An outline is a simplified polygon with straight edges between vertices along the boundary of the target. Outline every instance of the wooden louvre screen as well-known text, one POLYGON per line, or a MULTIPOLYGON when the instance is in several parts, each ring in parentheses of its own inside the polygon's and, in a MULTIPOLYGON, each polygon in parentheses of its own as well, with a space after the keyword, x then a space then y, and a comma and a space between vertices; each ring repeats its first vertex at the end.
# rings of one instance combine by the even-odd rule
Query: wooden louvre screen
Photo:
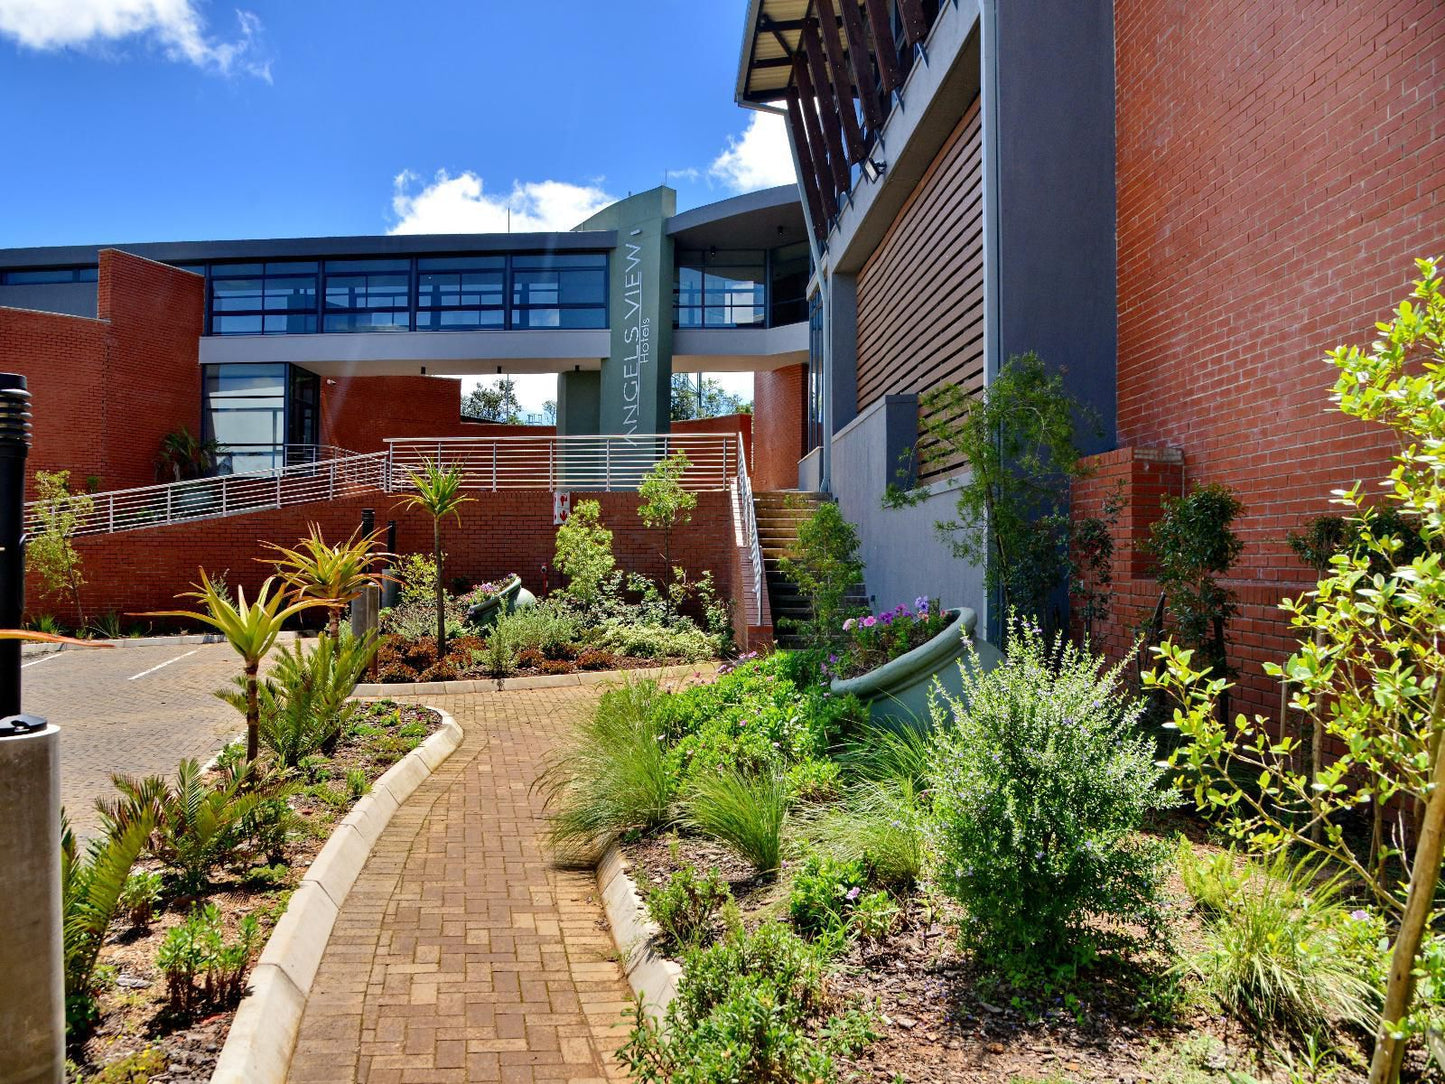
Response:
MULTIPOLYGON (((922 393, 946 383, 956 383, 975 395, 983 387, 983 329, 982 146, 979 101, 975 97, 857 277, 857 392, 860 411, 887 394, 922 393)), ((963 464, 919 445, 918 480, 933 481, 955 473, 963 464)))

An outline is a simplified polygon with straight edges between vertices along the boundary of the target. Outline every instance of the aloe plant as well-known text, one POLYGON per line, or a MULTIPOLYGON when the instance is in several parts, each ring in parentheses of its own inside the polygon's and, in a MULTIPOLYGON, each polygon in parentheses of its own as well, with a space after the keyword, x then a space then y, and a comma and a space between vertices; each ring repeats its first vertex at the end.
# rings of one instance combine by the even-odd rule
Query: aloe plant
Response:
POLYGON ((243 588, 238 587, 236 600, 232 601, 224 586, 213 581, 202 568, 200 585, 176 597, 198 599, 205 609, 149 612, 138 616, 189 618, 210 626, 225 636, 229 644, 242 657, 246 690, 247 762, 254 760, 259 750, 258 674, 261 661, 274 645, 287 619, 307 609, 323 605, 319 600, 312 598, 297 599, 288 603, 284 591, 274 590, 276 577, 270 577, 261 586, 253 603, 248 603, 243 588))
POLYGON ((370 570, 377 559, 386 555, 376 549, 381 532, 362 535, 359 527, 344 543, 327 543, 319 526, 312 522, 308 535, 293 549, 270 543, 265 546, 281 555, 275 566, 281 579, 293 592, 296 598, 314 599, 328 609, 328 631, 333 640, 339 639, 341 611, 370 586, 379 584, 381 577, 370 570))
POLYGON ((461 471, 455 467, 444 467, 437 461, 425 458, 420 471, 408 472, 410 482, 415 492, 404 499, 401 506, 423 510, 433 519, 434 553, 437 569, 435 602, 437 623, 437 656, 440 660, 446 656, 446 634, 444 578, 443 567, 444 558, 441 542, 441 521, 448 516, 454 516, 460 524, 460 506, 472 500, 461 495, 463 479, 461 471))

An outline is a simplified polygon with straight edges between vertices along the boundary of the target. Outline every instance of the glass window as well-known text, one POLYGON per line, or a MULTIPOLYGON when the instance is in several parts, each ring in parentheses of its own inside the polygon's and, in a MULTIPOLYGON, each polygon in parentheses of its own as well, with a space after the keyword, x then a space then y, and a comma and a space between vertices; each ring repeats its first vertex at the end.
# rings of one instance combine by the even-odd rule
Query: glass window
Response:
POLYGON ((317 265, 315 261, 276 261, 267 263, 217 264, 212 267, 210 290, 211 334, 279 334, 312 333, 317 330, 317 265))
POLYGON ((761 327, 767 324, 767 256, 762 250, 741 250, 721 251, 712 249, 707 251, 678 251, 675 262, 675 325, 679 327, 761 327))
POLYGON ((495 329, 505 326, 506 257, 488 257, 429 258, 418 260, 417 330, 456 330, 495 329))
POLYGON ((410 325, 411 274, 409 260, 328 260, 326 264, 324 332, 392 330, 407 330, 410 325))
POLYGON ((6 271, 0 274, 0 284, 9 285, 34 285, 85 282, 95 282, 98 278, 98 267, 73 267, 72 268, 28 269, 6 271))
POLYGON ((511 325, 515 328, 603 328, 607 326, 607 255, 599 253, 515 255, 512 259, 511 303, 511 325))
POLYGON ((770 327, 808 321, 806 292, 812 269, 811 250, 807 241, 772 249, 771 256, 769 301, 770 309, 770 327))
POLYGON ((223 472, 238 473, 280 466, 284 453, 287 364, 229 364, 204 366, 203 433, 222 446, 221 468, 223 472))

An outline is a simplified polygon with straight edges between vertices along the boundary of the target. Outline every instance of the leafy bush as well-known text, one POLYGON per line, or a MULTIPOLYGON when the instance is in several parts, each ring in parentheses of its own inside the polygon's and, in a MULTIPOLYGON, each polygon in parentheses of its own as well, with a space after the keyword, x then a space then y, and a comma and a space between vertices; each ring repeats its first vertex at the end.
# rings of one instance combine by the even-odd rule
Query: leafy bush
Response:
POLYGON ((809 856, 795 877, 789 896, 789 914, 795 928, 802 935, 810 938, 843 931, 848 924, 849 918, 867 885, 867 873, 862 863, 856 860, 846 861, 815 854, 809 856))
POLYGON ((672 574, 671 551, 672 534, 676 526, 688 523, 697 503, 697 496, 683 487, 683 479, 692 464, 685 452, 679 451, 657 461, 641 480, 638 488, 639 502, 638 515, 647 527, 662 530, 664 539, 662 554, 665 568, 672 574))
POLYGON ((871 882, 903 890, 909 889, 921 879, 926 861, 925 809, 920 789, 908 780, 881 781, 865 779, 850 788, 841 802, 825 808, 809 825, 809 834, 821 851, 840 861, 857 861, 866 869, 871 882))
POLYGON ((1078 960, 1096 947, 1084 920, 1096 916, 1158 928, 1162 846, 1135 835, 1147 813, 1175 803, 1175 793, 1162 787, 1153 744, 1134 729, 1145 705, 1124 695, 1119 666, 1105 671, 1101 659, 1056 638, 1050 644, 1032 622, 1013 620, 1006 661, 985 674, 974 658, 963 664, 962 699, 945 696, 933 707, 940 740, 933 792, 933 829, 940 855, 942 885, 968 908, 971 939, 997 954, 1005 966, 1025 974, 1078 960))
POLYGON ((235 941, 226 941, 218 907, 213 903, 197 909, 183 922, 170 930, 157 953, 157 966, 165 976, 170 1007, 175 1011, 189 1015, 202 1007, 224 1008, 234 1004, 241 997, 244 976, 259 939, 258 923, 254 916, 248 914, 241 920, 235 941))
POLYGON ((125 892, 131 868, 144 847, 153 824, 144 811, 122 829, 91 841, 81 858, 71 826, 62 813, 61 840, 61 872, 66 1030, 73 1036, 85 1032, 96 1018, 95 997, 98 991, 95 976, 98 954, 125 892))
POLYGON ((132 925, 137 928, 148 928, 162 897, 163 879, 159 873, 140 871, 131 874, 126 880, 119 901, 119 908, 124 911, 132 925))
POLYGON ((727 846, 753 865, 759 874, 769 875, 780 867, 783 830, 788 810, 789 790, 783 777, 773 771, 751 776, 734 768, 722 768, 715 772, 696 774, 686 801, 688 820, 701 833, 727 846))
POLYGON ((638 680, 604 692, 593 714, 580 724, 567 746, 549 765, 539 781, 549 806, 551 843, 563 851, 584 854, 626 830, 651 828, 667 823, 676 787, 668 767, 654 705, 662 694, 656 682, 638 680))
POLYGON ((863 894, 856 902, 850 920, 850 929, 853 934, 865 941, 880 942, 892 931, 899 915, 899 909, 888 892, 879 890, 863 894))
POLYGON ((1257 1025, 1282 1024, 1296 1034, 1344 1022, 1368 1028, 1378 1016, 1378 991, 1370 976, 1383 979, 1384 953, 1378 946, 1384 935, 1383 922, 1363 910, 1352 910, 1343 895, 1343 878, 1324 876, 1317 861, 1292 862, 1282 853, 1267 865, 1250 860, 1238 881, 1215 880, 1221 891, 1205 893, 1218 907, 1205 915, 1203 948, 1187 962, 1207 992, 1216 997, 1225 1009, 1257 1025))
POLYGON ((1181 837, 1176 852, 1175 861, 1182 883, 1197 907, 1207 914, 1220 914, 1246 881, 1247 873, 1241 873, 1237 866, 1237 859, 1233 851, 1219 851, 1202 858, 1187 840, 1181 837))
POLYGON ((566 593, 585 605, 596 601, 604 584, 616 565, 612 550, 612 532, 600 523, 600 503, 595 500, 580 501, 557 531, 554 563, 568 578, 566 593))
MULTIPOLYGON (((301 640, 280 650, 271 673, 257 687, 261 741, 275 756, 282 768, 293 768, 312 753, 331 754, 355 706, 348 700, 378 650, 378 639, 370 633, 358 639, 345 630, 336 638, 320 636, 309 651, 301 640)), ((218 692, 218 696, 244 712, 246 708, 245 677, 237 677, 234 688, 218 692)))
MULTIPOLYGON (((436 621, 435 599, 425 600, 402 598, 396 606, 380 611, 379 628, 383 634, 393 635, 407 641, 418 641, 425 638, 435 643, 436 621)), ((466 635, 465 608, 461 600, 449 595, 444 595, 444 611, 448 641, 466 635)))
POLYGON ((665 885, 646 888, 645 901, 649 914, 661 929, 666 941, 677 949, 692 946, 705 941, 711 932, 714 920, 721 908, 733 897, 715 868, 702 875, 690 864, 676 871, 665 885))
POLYGON ((489 641, 499 637, 517 652, 536 650, 548 658, 559 658, 570 651, 580 636, 582 627, 579 615, 563 601, 549 598, 534 606, 499 617, 489 635, 489 641))
POLYGON ((588 635, 595 647, 614 654, 649 659, 679 659, 694 661, 717 657, 722 648, 718 638, 686 620, 670 624, 641 623, 615 619, 608 619, 588 635))
POLYGON ((826 1019, 825 960, 821 952, 777 923, 767 924, 750 933, 738 928, 713 947, 687 953, 678 990, 660 1027, 646 1019, 639 1002, 635 1026, 619 1055, 640 1084, 815 1084, 836 1081, 833 1057, 856 1049, 876 1036, 866 1015, 853 1011, 826 1019))
POLYGON ((399 556, 391 570, 392 577, 397 581, 399 596, 402 602, 418 602, 428 606, 434 605, 435 594, 438 574, 436 561, 430 554, 413 553, 399 556))
POLYGON ((188 758, 179 764, 174 782, 159 774, 138 779, 118 774, 111 778, 121 797, 96 801, 107 834, 118 839, 136 823, 149 826, 148 850, 175 875, 180 893, 193 896, 204 889, 215 866, 231 861, 246 837, 245 820, 270 798, 287 794, 289 787, 259 777, 253 768, 241 764, 217 771, 214 783, 207 781, 197 760, 188 758))
POLYGON ((823 647, 836 640, 849 608, 847 601, 850 592, 861 586, 863 564, 858 555, 859 538, 856 528, 844 518, 836 503, 826 500, 798 527, 796 541, 782 562, 783 573, 794 581, 809 602, 811 616, 804 631, 813 646, 823 647))

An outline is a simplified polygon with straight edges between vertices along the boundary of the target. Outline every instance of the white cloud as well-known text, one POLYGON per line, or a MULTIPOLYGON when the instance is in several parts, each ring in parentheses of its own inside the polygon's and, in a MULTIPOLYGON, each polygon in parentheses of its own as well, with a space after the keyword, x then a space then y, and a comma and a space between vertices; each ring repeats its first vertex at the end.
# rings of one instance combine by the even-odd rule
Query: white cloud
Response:
POLYGON ((709 169, 709 176, 738 192, 742 192, 795 183, 796 179, 784 117, 773 113, 753 112, 742 135, 729 137, 727 148, 714 160, 709 169))
POLYGON ((216 41, 206 34, 205 23, 190 0, 0 0, 0 35, 9 36, 25 47, 39 51, 94 48, 129 38, 147 38, 156 43, 170 60, 186 62, 225 75, 245 73, 271 82, 270 63, 261 56, 261 21, 251 12, 236 10, 239 36, 231 41, 216 41))
POLYGON ((392 209, 398 220, 391 234, 437 233, 505 232, 509 225, 512 232, 569 230, 617 199, 597 185, 576 185, 560 181, 514 182, 510 193, 495 196, 484 191, 483 179, 469 170, 453 177, 444 170, 438 171, 431 183, 417 187, 422 178, 408 170, 395 176, 392 209))

